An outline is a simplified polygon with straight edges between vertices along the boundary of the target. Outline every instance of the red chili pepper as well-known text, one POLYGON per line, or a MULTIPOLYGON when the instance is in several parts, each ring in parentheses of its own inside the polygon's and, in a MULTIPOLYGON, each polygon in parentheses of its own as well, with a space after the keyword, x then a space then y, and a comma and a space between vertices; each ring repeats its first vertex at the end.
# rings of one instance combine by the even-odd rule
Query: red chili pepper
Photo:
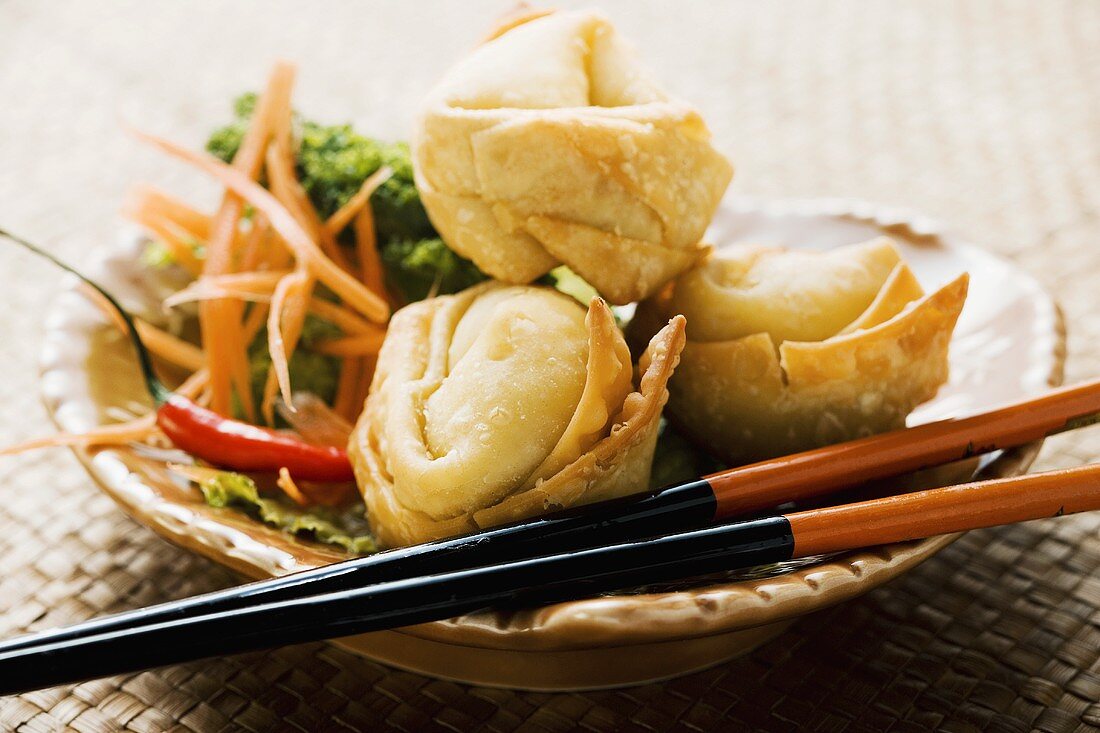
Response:
POLYGON ((325 482, 340 482, 354 480, 354 474, 345 451, 332 447, 312 445, 292 436, 224 417, 182 396, 172 392, 157 378, 147 349, 138 334, 132 318, 106 290, 66 263, 25 240, 0 229, 0 234, 76 276, 103 295, 126 323, 149 391, 157 406, 157 424, 176 447, 219 467, 242 471, 273 472, 285 467, 296 480, 325 482))
POLYGON ((336 447, 312 445, 292 436, 243 422, 226 418, 180 395, 170 394, 157 411, 157 424, 176 447, 217 466, 243 471, 273 472, 285 467, 295 479, 307 481, 340 482, 354 480, 354 475, 346 452, 336 447))

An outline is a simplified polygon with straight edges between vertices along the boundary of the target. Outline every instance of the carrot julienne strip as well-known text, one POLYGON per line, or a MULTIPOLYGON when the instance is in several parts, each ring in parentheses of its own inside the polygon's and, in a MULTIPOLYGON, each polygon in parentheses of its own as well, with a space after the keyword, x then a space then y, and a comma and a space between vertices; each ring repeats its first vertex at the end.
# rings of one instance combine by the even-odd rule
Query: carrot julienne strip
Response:
POLYGON ((175 261, 192 275, 196 275, 201 272, 202 266, 187 235, 167 219, 143 213, 128 214, 124 212, 132 221, 140 226, 168 249, 175 261))
POLYGON ((376 324, 367 321, 357 314, 343 306, 315 296, 309 301, 309 311, 314 315, 337 326, 348 335, 361 335, 373 333, 384 333, 384 328, 376 324))
POLYGON ((376 293, 390 301, 386 288, 381 259, 377 246, 376 232, 374 224, 373 213, 369 207, 363 209, 356 217, 354 221, 354 228, 356 247, 361 269, 363 281, 376 293))
MULTIPOLYGON (((193 372, 202 368, 205 362, 202 351, 196 346, 154 326, 139 318, 134 318, 135 325, 140 336, 150 352, 170 363, 193 372)), ((81 290, 98 307, 125 333, 126 325, 113 307, 108 304, 101 294, 89 287, 81 285, 81 290)))
POLYGON ((357 408, 355 404, 359 389, 359 373, 362 368, 362 359, 354 357, 349 357, 342 360, 335 397, 333 401, 333 410, 342 417, 348 420, 356 419, 357 408))
POLYGON ((145 440, 156 432, 156 414, 150 413, 130 421, 97 427, 82 433, 62 433, 33 439, 0 449, 0 457, 48 447, 71 446, 92 446, 123 445, 132 442, 145 440))
POLYGON ((382 166, 372 174, 364 180, 358 191, 324 222, 324 227, 333 238, 339 235, 352 221, 362 211, 368 208, 367 204, 375 191, 387 180, 393 175, 393 170, 387 166, 382 166))
POLYGON ((250 228, 245 238, 243 245, 239 270, 247 272, 257 270, 264 258, 265 251, 270 245, 270 228, 262 214, 255 214, 250 228))
MULTIPOLYGON (((307 314, 309 301, 312 297, 314 279, 306 270, 298 269, 294 278, 284 277, 276 288, 268 318, 268 339, 272 365, 263 391, 262 410, 267 421, 273 424, 276 392, 281 392, 284 400, 290 404, 289 361, 293 356, 307 314), (293 297, 276 300, 282 286, 293 289, 293 297), (278 334, 278 347, 272 334, 278 334)), ((273 143, 267 152, 267 167, 271 188, 276 197, 304 229, 312 235, 314 243, 318 241, 318 219, 310 201, 296 178, 294 152, 292 146, 291 113, 289 107, 275 123, 273 143)))
MULTIPOLYGON (((249 302, 266 304, 270 302, 278 280, 289 273, 285 271, 271 273, 279 276, 268 283, 267 273, 242 273, 206 278, 178 291, 164 301, 164 306, 170 308, 189 302, 222 298, 232 298, 249 302), (266 276, 248 282, 245 277, 256 274, 266 276)), ((308 301, 308 312, 337 326, 348 335, 359 335, 380 332, 380 326, 367 321, 357 314, 342 306, 314 295, 308 301)))
POLYGON ((154 186, 144 184, 135 187, 130 190, 123 202, 122 211, 124 215, 146 215, 158 217, 168 220, 197 240, 204 241, 210 237, 211 220, 209 216, 189 206, 154 186))
POLYGON ((384 332, 379 331, 375 333, 357 335, 334 339, 330 339, 313 342, 309 349, 318 353, 335 356, 349 357, 372 356, 377 354, 381 347, 385 336, 384 332))
POLYGON ((299 506, 308 506, 310 501, 302 492, 295 483, 286 467, 281 467, 279 470, 276 485, 299 506))
POLYGON ((167 332, 157 328, 142 320, 136 320, 137 332, 151 352, 170 363, 193 372, 203 368, 205 360, 202 350, 196 346, 167 332))
MULTIPOLYGON (((268 340, 273 372, 284 401, 291 403, 291 390, 289 370, 289 353, 293 350, 292 346, 288 349, 288 343, 294 345, 299 337, 304 320, 305 309, 299 305, 297 301, 304 299, 312 286, 313 278, 309 273, 303 270, 298 270, 282 278, 274 292, 268 317, 268 340), (302 317, 294 322, 283 322, 284 310, 302 313, 302 317)), ((269 409, 267 396, 265 395, 264 408, 266 416, 269 409)))
POLYGON ((350 306, 374 322, 382 323, 387 320, 390 310, 387 303, 327 257, 290 213, 272 194, 257 183, 208 154, 195 152, 177 144, 139 131, 133 131, 139 138, 162 150, 203 170, 237 193, 264 214, 304 267, 330 288, 350 306))
POLYGON ((250 344, 267 322, 268 306, 262 303, 258 303, 254 305, 245 318, 242 328, 246 341, 250 344))
POLYGON ((256 271, 202 276, 162 301, 165 308, 172 308, 184 303, 197 301, 227 298, 243 300, 253 300, 255 296, 269 297, 281 279, 291 272, 283 269, 283 271, 256 271))
POLYGON ((347 446, 353 427, 352 423, 342 417, 319 397, 311 393, 298 392, 294 396, 293 411, 280 404, 279 409, 280 413, 297 433, 307 442, 315 445, 336 447, 342 449, 347 446))
MULTIPOLYGON (((32 439, 0 449, 0 456, 12 455, 32 450, 49 447, 72 446, 93 447, 119 445, 148 440, 158 433, 155 413, 151 412, 131 420, 97 427, 82 433, 63 433, 32 439)), ((194 373, 174 391, 192 399, 205 385, 207 376, 205 370, 194 373)))
MULTIPOLYGON (((211 409, 223 415, 228 414, 231 406, 230 392, 234 387, 243 410, 249 419, 255 419, 246 349, 241 333, 242 304, 229 300, 215 300, 200 304, 200 328, 211 378, 211 409)), ((295 73, 294 67, 286 63, 278 63, 269 78, 268 85, 261 97, 231 167, 250 181, 257 177, 278 115, 290 108, 290 95, 295 73)), ((243 209, 243 201, 239 194, 228 189, 212 224, 203 274, 218 275, 232 271, 234 260, 234 245, 238 239, 239 223, 243 209)))
POLYGON ((337 243, 335 237, 328 232, 312 204, 305 190, 296 178, 295 161, 289 131, 289 120, 287 119, 284 133, 276 135, 276 139, 267 155, 267 167, 271 181, 271 190, 298 221, 301 226, 319 246, 322 253, 347 272, 352 272, 352 267, 343 251, 337 243))

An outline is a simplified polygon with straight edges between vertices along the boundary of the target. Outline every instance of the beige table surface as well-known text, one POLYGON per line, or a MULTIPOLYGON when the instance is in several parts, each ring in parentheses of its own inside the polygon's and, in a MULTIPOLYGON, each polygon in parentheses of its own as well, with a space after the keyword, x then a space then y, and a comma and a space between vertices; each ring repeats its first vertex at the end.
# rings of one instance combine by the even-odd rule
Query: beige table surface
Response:
MULTIPOLYGON (((321 643, 195 664, 0 700, 0 730, 389 730, 742 729, 1100 731, 1100 517, 1088 516, 971 534, 912 574, 856 602, 810 619, 745 659, 665 684, 590 694, 547 695, 471 688, 387 669, 321 643)), ((732 191, 771 196, 854 196, 913 207, 949 223, 976 242, 1017 261, 1058 294, 1070 324, 1068 379, 1095 376, 1100 370, 1100 10, 1098 2, 732 2, 642 3, 606 0, 604 7, 674 91, 697 103, 738 168, 732 191)), ((146 180, 210 201, 214 193, 202 179, 136 145, 119 130, 121 119, 196 145, 225 114, 232 94, 258 86, 274 57, 300 62, 299 108, 322 120, 350 120, 376 136, 402 137, 418 99, 442 70, 476 39, 505 2, 47 2, 0 0, 0 221, 79 262, 114 233, 120 196, 133 181, 146 180)), ((59 450, 0 460, 0 634, 61 623, 229 585, 231 575, 158 540, 100 496, 70 454, 59 450)), ((37 396, 35 359, 56 274, 0 246, 0 444, 51 430, 37 396)), ((1050 440, 1039 465, 1049 468, 1100 459, 1100 430, 1050 440)))

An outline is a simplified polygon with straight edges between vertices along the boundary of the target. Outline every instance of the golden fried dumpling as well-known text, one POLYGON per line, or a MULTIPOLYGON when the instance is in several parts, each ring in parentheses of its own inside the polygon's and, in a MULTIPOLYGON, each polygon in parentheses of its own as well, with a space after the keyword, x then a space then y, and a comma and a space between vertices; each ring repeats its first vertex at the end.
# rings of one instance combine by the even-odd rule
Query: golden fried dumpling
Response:
POLYGON ((647 297, 670 279, 697 263, 707 251, 700 241, 733 174, 729 162, 712 147, 707 127, 693 107, 672 99, 640 69, 633 51, 603 16, 589 11, 551 13, 508 24, 449 72, 427 98, 413 140, 413 160, 417 186, 432 221, 446 242, 497 280, 527 284, 562 262, 588 281, 609 302, 621 304, 647 297))
POLYGON ((968 279, 964 274, 927 297, 890 240, 884 238, 825 252, 791 251, 758 247, 736 247, 716 254, 639 308, 630 333, 639 336, 673 313, 687 317, 688 341, 670 390, 669 412, 679 426, 714 453, 735 465, 902 427, 912 408, 932 397, 948 375, 948 343, 966 296, 968 279))
POLYGON ((684 319, 675 319, 656 335, 647 349, 638 390, 634 392, 630 352, 606 303, 595 297, 587 311, 576 301, 550 288, 487 283, 456 294, 416 302, 394 314, 382 349, 366 406, 348 446, 373 531, 386 546, 401 546, 468 532, 554 510, 635 492, 647 487, 661 409, 667 399, 666 387, 684 343, 684 319))

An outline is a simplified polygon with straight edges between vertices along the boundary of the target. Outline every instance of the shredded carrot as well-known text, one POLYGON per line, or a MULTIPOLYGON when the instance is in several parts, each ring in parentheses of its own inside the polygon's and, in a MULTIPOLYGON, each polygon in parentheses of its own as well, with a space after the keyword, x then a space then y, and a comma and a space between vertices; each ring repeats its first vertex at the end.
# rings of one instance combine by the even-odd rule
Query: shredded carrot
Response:
POLYGON ((358 392, 356 399, 356 406, 357 404, 355 419, 358 419, 359 415, 362 411, 365 403, 369 395, 369 392, 378 361, 378 355, 374 355, 363 358, 363 367, 360 371, 359 379, 358 392))
POLYGON ((174 392, 190 399, 195 399, 198 395, 206 386, 208 382, 208 373, 203 369, 193 374, 181 384, 175 388, 174 392))
POLYGON ((357 335, 372 333, 379 333, 384 335, 385 329, 378 325, 365 320, 359 315, 340 305, 314 296, 309 303, 309 309, 312 314, 339 327, 343 331, 348 334, 357 335))
POLYGON ((173 308, 184 303, 198 301, 230 298, 248 301, 262 302, 269 298, 279 281, 291 271, 256 271, 202 276, 164 300, 163 304, 165 308, 173 308))
POLYGON ((261 304, 256 304, 251 309, 245 319, 242 329, 247 342, 251 343, 266 323, 268 311, 267 305, 261 304))
POLYGON ((386 302, 324 255, 317 245, 292 215, 272 194, 257 183, 208 154, 192 151, 175 143, 138 131, 133 131, 136 136, 156 147, 203 170, 248 201, 252 206, 266 215, 275 231, 279 234, 304 267, 330 288, 349 305, 372 321, 383 323, 387 320, 390 310, 386 302))
MULTIPOLYGON (((295 74, 295 67, 290 63, 280 61, 275 66, 269 78, 267 86, 260 98, 244 137, 231 165, 234 170, 253 183, 259 174, 267 148, 280 118, 290 116, 290 100, 295 74)), ((229 187, 212 226, 205 271, 210 274, 221 274, 231 270, 233 262, 232 237, 221 239, 216 236, 220 227, 230 225, 236 234, 242 201, 240 193, 229 187)))
MULTIPOLYGON (((165 299, 164 304, 165 308, 173 308, 185 303, 212 299, 233 298, 248 302, 266 304, 271 302, 272 295, 279 280, 289 272, 285 271, 264 271, 251 273, 237 273, 200 279, 165 299)), ((360 335, 372 333, 384 334, 384 329, 364 319, 352 311, 340 305, 313 295, 308 302, 308 312, 339 327, 344 332, 351 335, 360 335)))
POLYGON ((357 416, 359 408, 355 403, 359 392, 359 375, 362 368, 362 359, 353 357, 342 359, 342 361, 335 398, 333 402, 333 410, 339 415, 348 420, 354 420, 357 416))
POLYGON ((350 422, 355 422, 358 418, 363 409, 377 360, 375 356, 357 357, 348 357, 344 359, 337 391, 337 395, 334 401, 333 410, 350 422))
MULTIPOLYGON (((282 278, 274 292, 268 316, 268 340, 273 372, 284 401, 291 403, 291 389, 289 371, 289 358, 300 335, 306 309, 299 304, 307 295, 313 284, 313 277, 305 270, 298 270, 282 278), (284 312, 295 314, 295 319, 284 319, 284 312)), ((273 414, 273 404, 274 390, 265 388, 264 413, 270 418, 273 414), (273 392, 270 399, 265 392, 273 392)))
POLYGON ((277 132, 274 143, 268 151, 267 166, 271 180, 273 193, 296 218, 304 230, 309 233, 325 255, 347 272, 352 272, 352 266, 345 253, 339 246, 334 235, 328 231, 304 189, 296 177, 296 165, 290 133, 290 120, 286 119, 277 132))
POLYGON ((295 220, 304 232, 306 232, 314 243, 318 241, 317 233, 310 225, 306 212, 303 207, 303 201, 293 186, 295 180, 293 163, 287 159, 289 155, 277 144, 273 144, 268 150, 266 156, 266 166, 269 178, 269 188, 275 198, 295 220))
POLYGON ((41 448, 63 446, 92 446, 121 445, 145 440, 153 434, 156 428, 156 415, 151 413, 129 421, 98 427, 82 433, 62 433, 29 440, 0 450, 0 456, 12 455, 41 448))
MULTIPOLYGON (((276 287, 268 317, 268 340, 272 363, 263 391, 262 412, 269 422, 274 422, 274 405, 277 392, 281 392, 285 402, 290 400, 289 362, 293 355, 305 320, 315 281, 307 270, 297 269, 293 275, 282 278, 276 287), (278 298, 281 288, 286 288, 283 299, 278 298)), ((272 146, 267 150, 267 168, 271 187, 277 199, 291 214, 303 229, 311 234, 315 243, 319 234, 316 214, 311 203, 296 178, 294 153, 292 147, 291 118, 289 109, 275 123, 272 146)))
POLYGON ((258 269, 261 263, 265 260, 265 256, 270 245, 270 228, 262 214, 255 214, 250 228, 244 241, 239 269, 243 271, 250 271, 258 269))
MULTIPOLYGON (((141 319, 135 318, 134 320, 137 331, 143 342, 153 354, 172 364, 193 372, 201 369, 206 361, 200 348, 156 327, 141 319)), ((127 332, 127 326, 115 308, 109 304, 99 292, 82 284, 81 289, 113 322, 123 332, 127 332)))
POLYGON ((379 331, 373 333, 356 335, 313 342, 310 347, 311 351, 332 356, 350 357, 371 356, 378 353, 385 337, 385 332, 379 331))
POLYGON ((168 219, 141 212, 136 212, 127 216, 144 229, 166 247, 175 261, 192 275, 197 275, 202 269, 201 263, 196 255, 190 236, 168 219))
POLYGON ((289 497, 296 503, 301 506, 308 506, 310 501, 302 492, 294 482, 287 468, 283 467, 279 469, 279 475, 276 484, 289 497))
POLYGON ((194 345, 167 332, 157 328, 142 320, 136 320, 135 323, 139 336, 152 353, 174 365, 193 372, 203 368, 205 360, 202 350, 194 345))
POLYGON ((382 264, 377 245, 376 232, 374 224, 373 213, 369 207, 363 209, 354 220, 354 229, 357 252, 363 280, 370 288, 380 296, 389 300, 385 284, 382 264))
POLYGON ((370 209, 367 205, 374 192, 387 180, 393 175, 392 169, 387 166, 382 166, 365 180, 358 191, 342 206, 324 222, 324 227, 333 238, 339 235, 361 211, 370 209))
MULTIPOLYGON (((229 300, 215 300, 200 304, 200 328, 210 376, 211 409, 221 414, 228 414, 231 406, 231 389, 235 389, 243 411, 249 419, 254 419, 255 412, 251 392, 251 380, 244 341, 241 332, 243 304, 229 300)), ((290 95, 295 73, 293 65, 280 61, 273 71, 232 164, 232 169, 253 183, 258 175, 277 117, 290 109, 290 95)), ((243 203, 239 194, 229 188, 212 223, 203 274, 218 275, 232 271, 243 203)))
POLYGON ((196 240, 203 241, 209 239, 211 221, 209 216, 198 211, 168 194, 152 186, 146 184, 136 186, 129 191, 123 202, 122 213, 127 216, 147 215, 162 218, 172 222, 196 240))

